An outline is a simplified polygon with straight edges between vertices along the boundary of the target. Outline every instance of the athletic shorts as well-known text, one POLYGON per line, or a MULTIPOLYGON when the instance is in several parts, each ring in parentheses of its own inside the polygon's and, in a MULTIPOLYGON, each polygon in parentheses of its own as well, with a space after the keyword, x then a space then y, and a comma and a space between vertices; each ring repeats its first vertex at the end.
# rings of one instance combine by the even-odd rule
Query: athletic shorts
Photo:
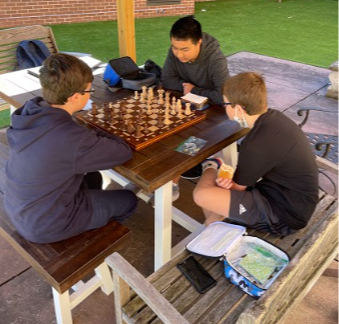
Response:
POLYGON ((296 232, 282 222, 273 211, 270 205, 266 199, 256 188, 250 191, 239 191, 231 190, 231 201, 229 219, 234 222, 244 226, 249 227, 261 232, 268 232, 273 234, 286 235, 296 232))

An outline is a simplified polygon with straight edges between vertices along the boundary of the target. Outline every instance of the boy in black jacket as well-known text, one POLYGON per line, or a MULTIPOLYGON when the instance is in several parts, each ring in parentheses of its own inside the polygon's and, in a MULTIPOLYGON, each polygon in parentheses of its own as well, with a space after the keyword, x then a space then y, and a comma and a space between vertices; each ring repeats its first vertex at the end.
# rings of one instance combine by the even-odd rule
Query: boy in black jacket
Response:
POLYGON ((116 136, 99 131, 88 130, 75 122, 72 118, 72 114, 84 108, 93 90, 91 86, 93 79, 92 71, 85 63, 73 56, 62 54, 54 54, 45 60, 40 72, 43 97, 37 97, 28 101, 24 106, 16 110, 12 116, 12 125, 7 132, 10 154, 6 169, 6 188, 4 200, 4 207, 10 219, 19 233, 28 240, 40 243, 49 243, 69 238, 87 230, 103 226, 112 219, 123 221, 136 209, 137 200, 133 192, 126 190, 101 190, 102 178, 97 170, 108 169, 125 162, 133 156, 131 150, 124 140, 116 136))

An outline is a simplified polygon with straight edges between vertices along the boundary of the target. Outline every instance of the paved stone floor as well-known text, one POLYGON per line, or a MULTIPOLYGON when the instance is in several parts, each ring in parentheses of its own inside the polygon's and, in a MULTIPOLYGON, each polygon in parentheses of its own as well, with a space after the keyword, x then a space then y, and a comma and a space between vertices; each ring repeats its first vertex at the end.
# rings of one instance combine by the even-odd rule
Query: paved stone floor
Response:
MULTIPOLYGON (((328 80, 329 70, 298 63, 268 57, 251 53, 242 52, 229 56, 229 66, 232 74, 250 70, 262 72, 266 80, 269 94, 269 106, 284 112, 299 124, 301 119, 296 112, 300 107, 319 107, 331 109, 338 109, 338 101, 325 96, 328 80)), ((55 323, 53 304, 50 286, 0 237, 0 324, 51 324, 55 323)), ((330 324, 338 323, 338 261, 335 259, 308 294, 289 316, 284 324, 330 324)), ((133 243, 120 253, 145 276, 149 275, 153 268, 153 207, 141 201, 136 212, 126 223, 133 233, 133 243)), ((73 310, 74 324, 103 324, 114 323, 113 297, 104 295, 101 291, 97 291, 73 310)), ((192 191, 195 185, 193 181, 181 180, 181 195, 175 205, 199 221, 203 222, 203 215, 200 209, 195 206, 192 199, 192 191)), ((338 135, 338 123, 337 119, 322 113, 313 113, 304 131, 338 135)), ((188 231, 173 223, 173 241, 174 245, 188 235, 188 231)), ((0 131, 0 140, 4 140, 4 131, 0 131)), ((324 183, 326 187, 330 187, 330 183, 324 183)), ((337 182, 337 178, 330 174, 333 179, 337 182)))

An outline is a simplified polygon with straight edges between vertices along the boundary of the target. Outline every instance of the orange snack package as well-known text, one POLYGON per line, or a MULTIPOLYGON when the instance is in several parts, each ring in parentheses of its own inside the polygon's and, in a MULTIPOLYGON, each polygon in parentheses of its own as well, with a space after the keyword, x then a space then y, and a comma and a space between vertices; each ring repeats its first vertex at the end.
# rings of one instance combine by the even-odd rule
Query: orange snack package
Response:
POLYGON ((233 178, 234 170, 232 167, 223 163, 220 167, 219 170, 218 175, 219 179, 220 177, 226 179, 231 179, 233 178))

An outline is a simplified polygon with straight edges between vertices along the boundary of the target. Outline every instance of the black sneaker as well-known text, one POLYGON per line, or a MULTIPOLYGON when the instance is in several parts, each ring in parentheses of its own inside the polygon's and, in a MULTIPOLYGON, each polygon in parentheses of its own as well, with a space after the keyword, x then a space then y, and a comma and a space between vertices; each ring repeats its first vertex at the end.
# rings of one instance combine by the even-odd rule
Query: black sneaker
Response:
POLYGON ((195 166, 181 175, 182 178, 189 179, 196 179, 200 177, 202 173, 202 166, 203 165, 199 164, 195 166))

